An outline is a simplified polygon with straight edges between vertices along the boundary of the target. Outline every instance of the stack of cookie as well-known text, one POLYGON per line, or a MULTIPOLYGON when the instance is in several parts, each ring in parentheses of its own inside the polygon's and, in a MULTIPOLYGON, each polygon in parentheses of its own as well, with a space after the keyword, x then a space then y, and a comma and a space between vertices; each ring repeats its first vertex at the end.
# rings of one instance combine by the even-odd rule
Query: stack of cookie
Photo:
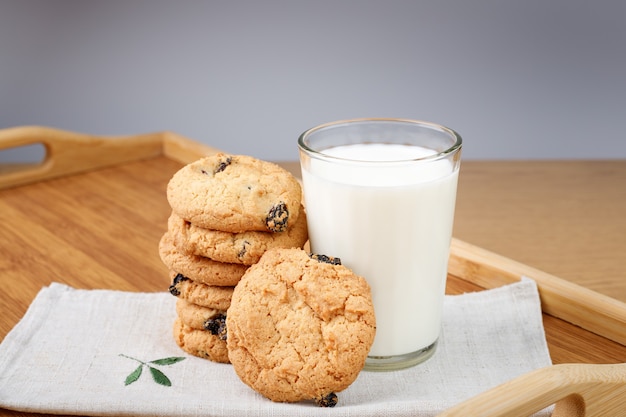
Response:
POLYGON ((305 212, 301 204, 302 194, 298 181, 287 171, 272 163, 241 155, 228 155, 219 153, 186 165, 173 176, 167 187, 167 198, 172 210, 167 229, 160 242, 159 251, 162 261, 170 270, 170 292, 177 297, 177 318, 174 324, 174 337, 179 346, 188 353, 222 363, 229 363, 226 341, 225 321, 234 288, 250 266, 258 262, 262 255, 271 248, 302 248, 308 238, 305 212))

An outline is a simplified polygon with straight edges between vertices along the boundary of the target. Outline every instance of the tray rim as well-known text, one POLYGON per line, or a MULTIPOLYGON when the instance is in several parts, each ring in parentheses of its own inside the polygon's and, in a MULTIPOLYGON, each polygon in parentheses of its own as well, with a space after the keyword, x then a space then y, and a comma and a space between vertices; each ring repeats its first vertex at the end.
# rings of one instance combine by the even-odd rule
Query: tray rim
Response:
POLYGON ((79 173, 111 166, 155 157, 161 155, 182 163, 188 163, 201 157, 219 152, 218 149, 199 143, 170 131, 166 131, 124 136, 103 136, 91 135, 42 126, 20 126, 0 130, 0 151, 30 145, 43 145, 45 153, 41 163, 10 164, 0 165, 0 189, 8 188, 79 173))
POLYGON ((484 289, 489 289, 516 282, 525 277, 533 279, 537 284, 540 297, 542 312, 626 346, 626 303, 563 279, 538 269, 452 237, 449 265, 449 274, 473 283, 484 289))

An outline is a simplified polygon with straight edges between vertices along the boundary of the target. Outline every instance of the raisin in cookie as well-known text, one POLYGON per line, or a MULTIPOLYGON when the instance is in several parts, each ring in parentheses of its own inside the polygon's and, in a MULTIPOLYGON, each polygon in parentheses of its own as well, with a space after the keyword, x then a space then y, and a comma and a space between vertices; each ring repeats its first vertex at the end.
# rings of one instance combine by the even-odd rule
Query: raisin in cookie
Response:
POLYGON ((200 227, 237 233, 252 230, 276 232, 282 232, 295 223, 299 215, 302 196, 300 184, 292 174, 275 164, 243 155, 230 155, 220 153, 201 159, 185 166, 173 175, 167 186, 167 199, 173 211, 184 219, 200 227))
POLYGON ((178 247, 172 231, 168 231, 162 237, 159 244, 159 252, 162 262, 170 269, 180 273, 196 282, 214 286, 235 286, 248 268, 248 266, 238 263, 225 263, 190 253, 178 247))
MULTIPOLYGON (((226 311, 200 306, 179 298, 176 303, 176 312, 179 319, 186 325, 194 329, 203 330, 209 330, 214 332, 214 334, 219 334, 220 326, 220 320, 223 324, 226 315, 226 311)), ((224 330, 222 325, 222 330, 224 330)))
POLYGON ((229 358, 241 380, 260 393, 273 401, 290 402, 313 400, 324 406, 332 406, 336 401, 335 393, 347 388, 356 378, 363 367, 375 334, 375 319, 370 287, 365 280, 340 264, 339 259, 322 256, 311 257, 302 249, 271 249, 264 254, 258 263, 250 267, 235 289, 226 320, 229 358))
POLYGON ((227 347, 226 341, 220 336, 209 331, 194 329, 186 325, 178 318, 174 321, 173 332, 174 338, 179 347, 189 354, 216 362, 225 363, 229 363, 227 347))
POLYGON ((266 250, 273 248, 301 248, 308 240, 306 217, 303 206, 297 221, 285 231, 281 233, 272 233, 257 231, 251 231, 239 233, 232 233, 202 228, 184 220, 173 212, 168 221, 168 227, 178 247, 195 255, 206 257, 223 263, 238 263, 246 265, 251 265, 257 262, 266 250))
POLYGON ((169 287, 169 292, 175 296, 197 305, 224 311, 228 309, 230 305, 234 287, 218 286, 211 286, 194 281, 180 273, 171 271, 170 276, 172 279, 172 283, 169 287))

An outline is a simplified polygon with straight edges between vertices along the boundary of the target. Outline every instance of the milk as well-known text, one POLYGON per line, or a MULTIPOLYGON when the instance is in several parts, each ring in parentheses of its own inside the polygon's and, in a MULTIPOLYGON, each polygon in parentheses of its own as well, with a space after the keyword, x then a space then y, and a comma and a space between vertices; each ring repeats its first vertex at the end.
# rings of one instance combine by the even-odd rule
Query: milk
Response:
POLYGON ((377 144, 355 144, 322 150, 323 154, 351 160, 334 159, 332 163, 312 157, 302 169, 311 250, 315 253, 339 257, 344 265, 365 278, 371 286, 377 323, 377 332, 369 356, 391 356, 408 354, 431 346, 439 337, 454 211, 458 171, 447 158, 421 163, 413 161, 393 162, 433 155, 434 151, 416 146, 377 144))

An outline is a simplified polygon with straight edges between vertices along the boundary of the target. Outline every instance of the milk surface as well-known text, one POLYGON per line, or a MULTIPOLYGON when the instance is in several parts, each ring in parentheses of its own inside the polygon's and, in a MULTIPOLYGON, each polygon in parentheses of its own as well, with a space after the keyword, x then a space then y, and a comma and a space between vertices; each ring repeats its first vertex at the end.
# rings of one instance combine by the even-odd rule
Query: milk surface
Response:
POLYGON ((314 158, 302 170, 311 248, 314 253, 340 257, 343 264, 368 280, 372 289, 377 325, 376 337, 369 356, 387 356, 407 354, 427 347, 434 343, 439 337, 454 211, 458 172, 449 160, 437 160, 425 163, 410 162, 384 162, 419 158, 436 153, 431 150, 414 146, 375 144, 359 144, 338 147, 322 151, 327 155, 363 161, 359 163, 351 161, 330 163, 314 158), (372 164, 364 161, 379 161, 372 164))
POLYGON ((415 159, 433 155, 436 153, 434 150, 418 146, 397 144, 371 143, 369 144, 361 144, 338 146, 324 150, 323 153, 327 155, 347 159, 359 161, 395 161, 415 159))

